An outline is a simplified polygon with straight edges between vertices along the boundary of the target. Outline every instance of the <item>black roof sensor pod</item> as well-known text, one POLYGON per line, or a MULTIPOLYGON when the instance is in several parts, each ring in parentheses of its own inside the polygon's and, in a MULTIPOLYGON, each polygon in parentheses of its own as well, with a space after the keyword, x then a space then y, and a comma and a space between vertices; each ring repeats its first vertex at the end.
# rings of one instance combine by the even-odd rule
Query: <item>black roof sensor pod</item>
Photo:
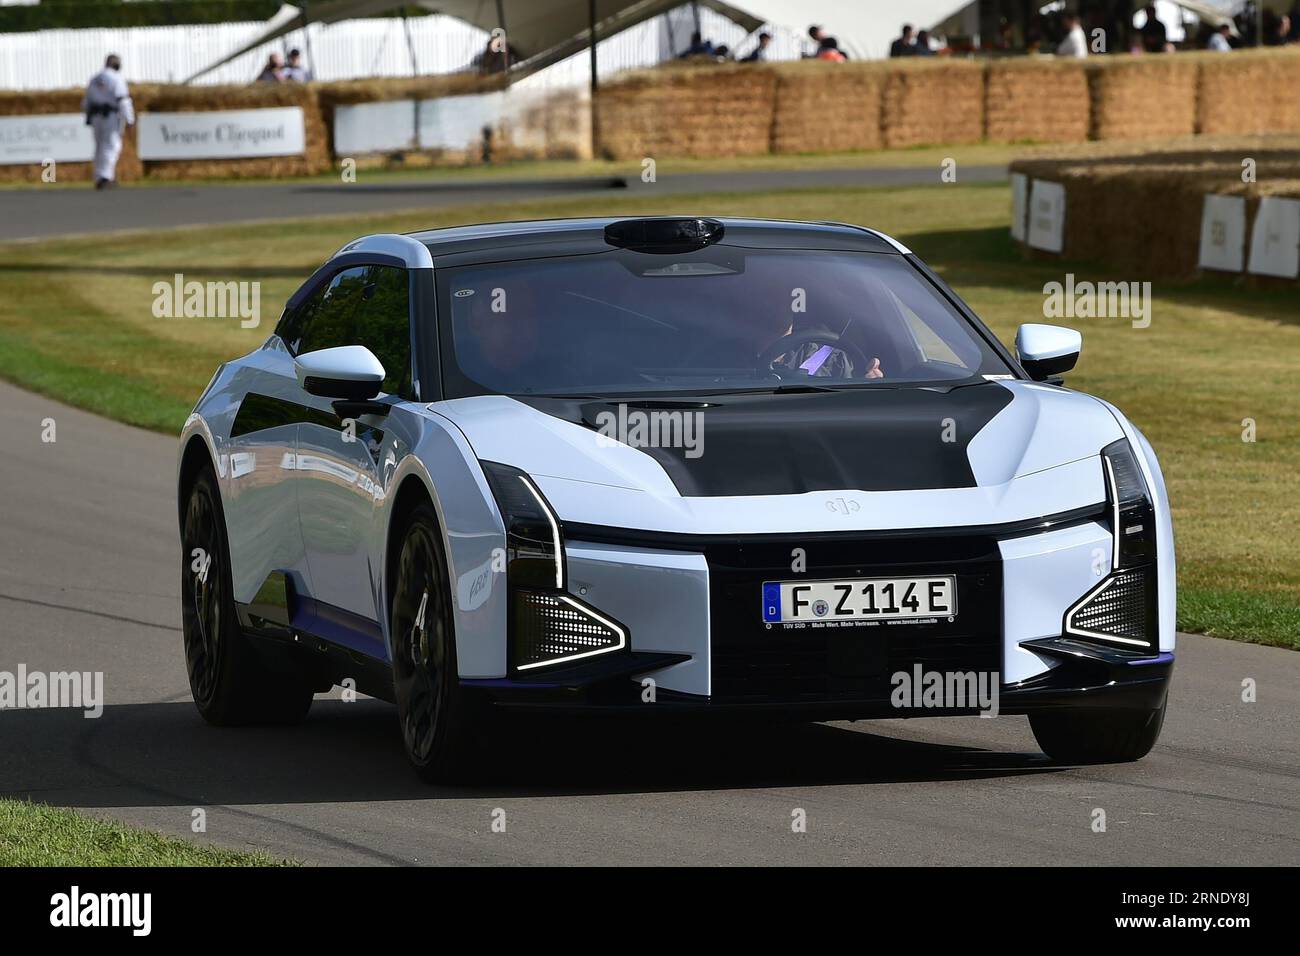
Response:
POLYGON ((724 233, 724 225, 717 220, 700 218, 663 217, 622 220, 608 224, 604 230, 605 241, 610 245, 648 253, 680 253, 700 248, 720 240, 724 233))

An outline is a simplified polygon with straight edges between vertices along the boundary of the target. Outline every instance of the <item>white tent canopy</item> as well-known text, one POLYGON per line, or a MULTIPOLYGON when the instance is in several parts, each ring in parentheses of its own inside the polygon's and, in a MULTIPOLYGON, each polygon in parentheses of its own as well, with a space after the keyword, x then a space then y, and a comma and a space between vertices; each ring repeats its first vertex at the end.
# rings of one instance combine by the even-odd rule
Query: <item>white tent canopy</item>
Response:
MULTIPOLYGON (((518 75, 538 69, 581 50, 588 45, 590 8, 587 0, 415 0, 428 11, 449 15, 489 32, 504 25, 510 45, 527 62, 518 75)), ((325 0, 303 4, 301 8, 285 4, 256 37, 190 76, 187 83, 252 50, 312 23, 331 23, 379 13, 405 5, 399 0, 325 0)), ((598 39, 612 35, 683 4, 683 0, 595 0, 596 32, 598 39)), ((699 5, 714 10, 752 32, 762 25, 763 19, 721 0, 699 0, 699 5)))

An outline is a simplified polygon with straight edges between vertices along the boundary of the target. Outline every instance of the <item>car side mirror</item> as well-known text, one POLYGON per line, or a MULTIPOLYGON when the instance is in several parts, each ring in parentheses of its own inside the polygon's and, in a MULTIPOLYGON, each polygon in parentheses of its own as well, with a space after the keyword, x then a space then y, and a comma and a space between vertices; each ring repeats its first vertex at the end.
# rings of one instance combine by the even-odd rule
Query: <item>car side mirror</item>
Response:
POLYGON ((1068 328, 1043 324, 1023 324, 1018 328, 1015 343, 1018 360, 1031 378, 1037 381, 1044 381, 1074 368, 1081 352, 1082 336, 1078 331, 1068 328))
POLYGON ((372 399, 381 392, 385 371, 381 363, 368 348, 357 344, 324 349, 303 354, 295 357, 295 372, 300 385, 310 394, 322 397, 358 401, 372 399))

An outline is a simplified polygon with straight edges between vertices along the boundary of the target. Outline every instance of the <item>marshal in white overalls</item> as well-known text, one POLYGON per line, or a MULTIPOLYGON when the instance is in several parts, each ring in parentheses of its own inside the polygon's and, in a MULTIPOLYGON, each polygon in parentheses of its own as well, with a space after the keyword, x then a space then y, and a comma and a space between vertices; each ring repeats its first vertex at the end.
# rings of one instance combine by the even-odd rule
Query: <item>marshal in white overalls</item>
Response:
POLYGON ((126 82, 120 75, 116 57, 110 57, 106 67, 93 77, 88 85, 82 104, 89 125, 93 128, 95 143, 94 172, 97 187, 114 182, 116 166, 122 149, 122 133, 126 125, 134 124, 135 117, 133 105, 126 82))

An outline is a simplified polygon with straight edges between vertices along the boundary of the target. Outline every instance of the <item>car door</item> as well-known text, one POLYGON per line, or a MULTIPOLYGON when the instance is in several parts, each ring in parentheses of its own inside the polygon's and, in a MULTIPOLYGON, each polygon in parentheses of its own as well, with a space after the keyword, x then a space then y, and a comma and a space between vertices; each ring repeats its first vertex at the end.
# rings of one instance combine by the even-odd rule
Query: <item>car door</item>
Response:
MULTIPOLYGON (((397 460, 386 417, 367 413, 351 419, 338 414, 333 400, 300 391, 300 400, 310 411, 299 426, 296 455, 299 517, 309 567, 315 623, 303 626, 321 636, 377 658, 386 655, 379 623, 383 601, 377 593, 380 574, 378 518, 387 478, 397 460)), ((342 345, 363 345, 373 352, 387 371, 379 401, 413 398, 412 380, 409 275, 402 267, 373 264, 345 269, 332 278, 303 316, 288 345, 295 356, 342 345)))
POLYGON ((235 601, 241 604, 252 602, 264 584, 276 574, 282 574, 299 594, 309 587, 305 550, 300 531, 296 493, 296 438, 302 411, 293 360, 279 339, 273 337, 265 346, 242 361, 228 392, 239 399, 218 463, 224 486, 224 504, 235 601))

